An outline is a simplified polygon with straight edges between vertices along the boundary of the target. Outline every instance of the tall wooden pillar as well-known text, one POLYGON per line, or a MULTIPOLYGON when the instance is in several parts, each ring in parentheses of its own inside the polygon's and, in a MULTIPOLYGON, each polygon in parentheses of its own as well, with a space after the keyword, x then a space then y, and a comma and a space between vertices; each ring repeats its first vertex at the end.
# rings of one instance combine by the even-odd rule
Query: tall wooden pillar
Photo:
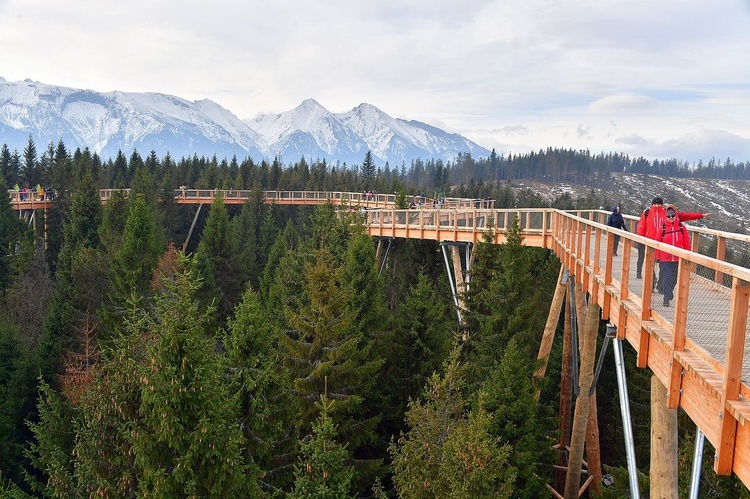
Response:
POLYGON ((650 474, 651 479, 650 490, 650 496, 654 498, 678 498, 678 410, 668 408, 667 403, 667 389, 661 382, 656 375, 651 376, 651 431, 650 474))
MULTIPOLYGON (((561 375, 561 389, 559 413, 559 437, 558 444, 561 451, 560 458, 558 464, 563 468, 567 468, 567 450, 570 444, 570 434, 572 399, 572 350, 573 346, 572 341, 571 318, 571 295, 567 292, 564 319, 563 345, 561 375)), ((555 484, 555 488, 558 492, 564 490, 566 473, 564 469, 558 469, 556 475, 555 484)))
POLYGON ((582 333, 583 337, 583 344, 579 379, 580 393, 576 401, 571 438, 570 451, 565 490, 564 499, 577 499, 579 495, 582 465, 590 401, 589 392, 593 382, 598 327, 599 323, 600 309, 597 303, 593 299, 586 308, 585 327, 582 333))

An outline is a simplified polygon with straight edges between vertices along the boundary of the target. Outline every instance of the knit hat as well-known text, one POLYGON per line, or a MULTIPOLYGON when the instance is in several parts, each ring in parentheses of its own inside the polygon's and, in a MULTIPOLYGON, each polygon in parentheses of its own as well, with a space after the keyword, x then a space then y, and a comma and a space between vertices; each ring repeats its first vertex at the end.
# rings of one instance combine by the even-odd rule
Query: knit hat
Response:
POLYGON ((676 213, 674 209, 675 208, 669 207, 666 212, 667 217, 674 216, 676 216, 676 213))
POLYGON ((654 198, 653 199, 651 205, 656 204, 663 205, 663 199, 660 197, 656 197, 654 198))

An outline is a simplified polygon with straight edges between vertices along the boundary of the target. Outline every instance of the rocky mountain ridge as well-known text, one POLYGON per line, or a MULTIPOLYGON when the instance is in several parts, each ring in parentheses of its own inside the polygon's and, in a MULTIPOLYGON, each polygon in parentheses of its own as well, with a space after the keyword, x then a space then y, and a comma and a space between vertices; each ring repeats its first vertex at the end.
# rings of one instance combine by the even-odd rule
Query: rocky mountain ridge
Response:
POLYGON ((22 152, 31 136, 39 150, 62 139, 69 149, 88 148, 106 159, 115 157, 120 149, 128 157, 134 148, 144 155, 153 150, 161 157, 168 153, 175 158, 197 156, 244 159, 250 157, 257 161, 279 158, 285 165, 303 158, 310 162, 324 159, 330 163, 360 164, 369 149, 376 164, 398 166, 416 159, 450 161, 460 153, 469 153, 476 157, 489 156, 490 151, 463 137, 420 122, 393 118, 371 104, 361 104, 347 113, 331 113, 313 99, 307 99, 294 109, 281 113, 261 116, 245 122, 228 110, 209 100, 189 101, 175 96, 156 93, 99 92, 55 86, 29 80, 9 82, 0 77, 0 143, 22 152))

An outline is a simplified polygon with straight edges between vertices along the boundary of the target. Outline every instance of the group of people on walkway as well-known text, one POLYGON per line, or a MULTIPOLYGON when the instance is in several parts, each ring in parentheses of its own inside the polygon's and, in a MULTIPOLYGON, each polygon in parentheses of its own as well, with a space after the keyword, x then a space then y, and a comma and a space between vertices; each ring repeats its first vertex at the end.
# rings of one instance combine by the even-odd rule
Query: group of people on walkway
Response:
MULTIPOLYGON (((711 213, 679 211, 676 206, 669 204, 665 205, 663 199, 657 196, 651 201, 651 206, 643 211, 636 225, 636 233, 641 236, 687 250, 691 249, 690 237, 686 227, 682 222, 710 217, 711 213)), ((654 288, 663 295, 663 306, 669 306, 674 297, 674 291, 677 279, 679 257, 658 249, 655 253, 654 288), (656 274, 657 265, 659 270, 658 280, 656 274)), ((618 205, 608 217, 607 225, 619 229, 628 230, 618 205)), ((636 278, 642 279, 642 270, 645 254, 645 248, 643 244, 637 244, 638 258, 636 270, 636 278)), ((619 235, 614 234, 614 255, 617 255, 619 235)))
POLYGON ((23 201, 49 201, 54 200, 54 190, 48 188, 44 189, 39 183, 33 188, 21 187, 16 183, 12 189, 17 193, 18 200, 23 201))

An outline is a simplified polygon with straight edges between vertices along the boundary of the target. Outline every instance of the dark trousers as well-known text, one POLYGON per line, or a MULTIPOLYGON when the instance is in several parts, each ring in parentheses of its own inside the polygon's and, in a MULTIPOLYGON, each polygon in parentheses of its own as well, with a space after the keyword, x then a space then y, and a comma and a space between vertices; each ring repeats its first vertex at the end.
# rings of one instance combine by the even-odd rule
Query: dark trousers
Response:
POLYGON ((642 275, 642 270, 645 258, 645 245, 641 243, 637 243, 638 258, 637 261, 637 276, 639 279, 642 275))
POLYGON ((614 255, 618 255, 617 254, 620 238, 620 236, 618 235, 614 235, 614 255))
POLYGON ((674 290, 677 282, 678 266, 679 261, 671 262, 662 261, 660 264, 660 278, 659 278, 661 290, 664 296, 664 299, 671 301, 674 297, 674 290))

